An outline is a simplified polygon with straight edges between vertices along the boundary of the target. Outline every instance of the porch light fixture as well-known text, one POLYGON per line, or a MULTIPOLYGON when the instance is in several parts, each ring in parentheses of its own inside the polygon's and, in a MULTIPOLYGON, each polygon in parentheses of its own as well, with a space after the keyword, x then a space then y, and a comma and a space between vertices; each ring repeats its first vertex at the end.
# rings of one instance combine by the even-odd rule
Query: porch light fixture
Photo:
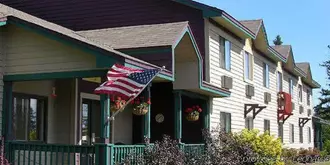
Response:
POLYGON ((52 92, 51 96, 52 98, 56 98, 57 97, 56 92, 56 87, 54 87, 52 88, 52 92))

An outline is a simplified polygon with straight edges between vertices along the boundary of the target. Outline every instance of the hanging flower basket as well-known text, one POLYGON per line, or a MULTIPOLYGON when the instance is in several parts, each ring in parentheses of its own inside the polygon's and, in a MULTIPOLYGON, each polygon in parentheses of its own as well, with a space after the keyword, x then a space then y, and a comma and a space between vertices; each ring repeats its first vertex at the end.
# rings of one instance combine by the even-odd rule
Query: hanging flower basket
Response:
POLYGON ((133 106, 133 111, 131 112, 135 115, 139 115, 138 116, 144 115, 148 113, 148 110, 151 103, 149 98, 148 101, 144 101, 144 98, 142 97, 138 99, 136 99, 132 102, 133 106))
POLYGON ((117 99, 113 99, 111 103, 109 104, 111 105, 110 108, 111 112, 117 112, 119 110, 124 110, 122 109, 123 107, 124 105, 125 107, 126 101, 121 99, 121 97, 117 97, 117 99))
POLYGON ((193 106, 192 108, 188 108, 184 111, 187 113, 186 118, 188 121, 197 121, 199 120, 199 116, 202 111, 202 109, 198 106, 193 106))

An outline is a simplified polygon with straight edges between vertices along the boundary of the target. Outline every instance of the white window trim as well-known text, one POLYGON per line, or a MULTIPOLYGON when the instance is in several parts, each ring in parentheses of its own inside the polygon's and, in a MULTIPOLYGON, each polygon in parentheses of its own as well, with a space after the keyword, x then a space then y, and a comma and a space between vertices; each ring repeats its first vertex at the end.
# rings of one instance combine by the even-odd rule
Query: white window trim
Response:
POLYGON ((298 84, 298 88, 297 86, 298 90, 298 101, 299 105, 302 105, 303 103, 303 85, 302 84, 298 84), (301 85, 301 100, 300 98, 299 92, 300 94, 300 92, 299 85, 301 85))
POLYGON ((282 92, 284 87, 283 86, 283 82, 284 76, 282 70, 276 70, 276 91, 279 92, 281 92, 277 90, 279 89, 277 89, 279 84, 277 83, 279 83, 278 78, 278 73, 281 73, 281 80, 282 86, 281 84, 282 88, 282 92))
POLYGON ((253 85, 254 73, 254 55, 249 52, 245 50, 242 51, 243 59, 243 78, 245 82, 250 84, 253 85), (250 79, 246 79, 245 70, 245 53, 248 53, 251 57, 251 67, 250 71, 251 75, 251 81, 250 79))
MULTIPOLYGON (((271 85, 270 80, 270 64, 269 63, 264 61, 263 64, 263 79, 264 77, 264 70, 265 68, 264 67, 265 63, 268 67, 268 74, 267 72, 268 76, 268 87, 264 86, 266 85, 264 83, 263 86, 265 89, 270 89, 270 83, 271 85)), ((265 81, 264 78, 263 81, 265 81)))

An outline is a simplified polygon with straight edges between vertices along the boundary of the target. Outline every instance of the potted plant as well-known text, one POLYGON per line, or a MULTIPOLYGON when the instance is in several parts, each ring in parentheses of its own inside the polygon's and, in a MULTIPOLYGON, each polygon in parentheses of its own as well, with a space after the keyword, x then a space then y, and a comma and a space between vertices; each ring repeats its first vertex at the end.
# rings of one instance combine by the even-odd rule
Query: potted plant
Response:
POLYGON ((133 114, 137 115, 141 116, 139 115, 143 115, 147 114, 147 113, 149 109, 149 107, 151 103, 150 98, 147 99, 147 101, 143 99, 145 98, 143 97, 139 98, 136 98, 136 99, 132 101, 133 107, 133 114))
POLYGON ((197 105, 195 106, 190 107, 186 109, 185 110, 186 114, 187 112, 186 119, 189 121, 197 121, 199 119, 199 115, 202 111, 202 109, 197 105))
POLYGON ((115 112, 119 110, 123 110, 122 109, 124 105, 125 107, 126 101, 124 100, 120 97, 116 97, 116 99, 113 97, 110 104, 111 106, 110 105, 111 112, 115 112))

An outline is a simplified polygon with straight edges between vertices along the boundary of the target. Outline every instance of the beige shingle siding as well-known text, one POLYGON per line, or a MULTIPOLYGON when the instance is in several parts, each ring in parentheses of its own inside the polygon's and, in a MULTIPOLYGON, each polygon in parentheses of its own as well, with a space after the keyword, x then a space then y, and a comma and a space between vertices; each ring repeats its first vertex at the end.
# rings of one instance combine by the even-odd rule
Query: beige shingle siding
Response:
POLYGON ((68 46, 53 40, 48 39, 34 32, 25 30, 14 25, 9 25, 5 28, 8 28, 8 36, 6 44, 7 53, 6 64, 7 68, 6 70, 6 74, 24 74, 29 73, 52 72, 67 71, 86 70, 90 69, 95 68, 96 60, 94 56, 85 53, 77 49, 68 46))
MULTIPOLYGON (((220 122, 220 112, 227 112, 231 113, 231 125, 232 131, 236 132, 245 128, 244 109, 244 104, 254 104, 265 105, 268 107, 258 114, 254 120, 254 128, 260 129, 261 133, 264 129, 264 119, 270 120, 270 131, 272 135, 278 136, 277 109, 277 64, 270 62, 257 53, 253 52, 254 57, 253 80, 253 84, 255 88, 255 95, 250 99, 246 98, 245 93, 245 85, 247 84, 244 80, 244 71, 243 64, 244 58, 242 53, 244 45, 239 42, 229 35, 220 29, 211 25, 210 24, 209 37, 209 65, 210 81, 213 85, 221 86, 221 76, 226 75, 233 78, 233 89, 229 90, 232 92, 230 97, 213 99, 212 106, 211 123, 211 127, 216 127, 220 122), (231 59, 231 72, 220 68, 219 61, 219 36, 219 35, 232 42, 231 59), (269 89, 263 86, 263 62, 267 62, 269 65, 269 89), (271 93, 271 101, 267 104, 264 103, 264 92, 268 92, 271 93)), ((299 138, 299 124, 298 126, 299 116, 298 91, 297 83, 298 79, 292 76, 285 71, 283 71, 283 89, 285 92, 289 92, 289 77, 293 78, 294 82, 293 99, 296 106, 292 116, 286 121, 283 127, 284 131, 284 145, 287 147, 291 147, 298 148, 303 147, 305 148, 312 147, 313 143, 308 143, 308 136, 307 127, 313 128, 310 120, 304 127, 304 143, 300 145, 299 138), (295 127, 294 131, 295 139, 293 144, 289 144, 289 125, 291 122, 295 127)), ((304 102, 306 102, 306 93, 304 90, 303 95, 304 111, 304 116, 307 116, 307 109, 304 102)), ((312 135, 312 142, 313 140, 313 133, 312 135)))

